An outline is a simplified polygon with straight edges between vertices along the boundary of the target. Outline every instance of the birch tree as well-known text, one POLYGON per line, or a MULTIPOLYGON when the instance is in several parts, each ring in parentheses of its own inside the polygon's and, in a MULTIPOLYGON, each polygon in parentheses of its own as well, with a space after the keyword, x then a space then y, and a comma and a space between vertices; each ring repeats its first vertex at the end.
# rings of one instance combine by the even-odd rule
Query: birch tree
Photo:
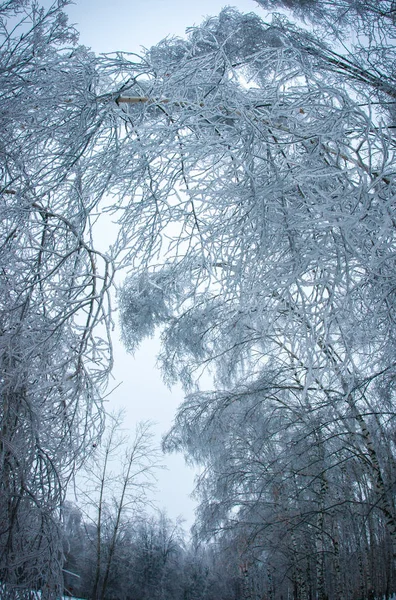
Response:
POLYGON ((394 72, 395 48, 395 5, 391 0, 384 0, 380 2, 345 0, 325 3, 314 0, 308 2, 297 0, 256 0, 257 4, 266 10, 287 9, 287 15, 291 12, 295 17, 308 23, 314 28, 315 35, 305 35, 284 17, 278 22, 286 38, 298 45, 309 61, 313 60, 318 68, 341 75, 345 80, 353 80, 358 88, 368 91, 371 103, 381 106, 381 111, 391 117, 391 124, 394 125, 394 105, 395 101, 394 72))
MULTIPOLYGON (((207 467, 198 490, 203 503, 216 509, 203 513, 203 525, 208 534, 246 522, 246 503, 257 508, 257 498, 270 494, 271 476, 257 469, 250 445, 259 444, 259 464, 270 461, 282 481, 278 488, 294 498, 293 517, 302 527, 290 525, 290 553, 313 535, 316 573, 314 584, 321 598, 326 594, 323 565, 325 521, 331 513, 332 493, 340 494, 337 504, 356 502, 346 495, 342 465, 360 474, 358 503, 366 515, 374 509, 395 552, 396 531, 393 505, 394 451, 392 447, 394 347, 393 337, 394 145, 389 122, 376 108, 371 95, 392 94, 342 68, 325 68, 325 54, 308 52, 304 45, 310 40, 321 53, 329 52, 322 41, 277 17, 266 25, 258 17, 227 10, 190 32, 187 41, 166 41, 146 54, 146 78, 118 99, 131 138, 144 149, 144 176, 126 196, 122 226, 130 231, 130 248, 143 248, 143 261, 126 282, 120 296, 124 339, 130 350, 157 326, 161 326, 163 350, 160 358, 167 381, 181 380, 188 390, 194 390, 202 373, 209 369, 218 391, 210 395, 196 391, 182 407, 165 447, 185 451, 187 457, 207 467), (251 420, 256 418, 260 432, 251 431, 251 420), (329 496, 328 477, 336 476, 329 496), (156 246, 148 234, 160 233, 156 246), (144 214, 144 226, 135 226, 144 214), (285 460, 287 485, 282 475, 285 460), (295 443, 298 459, 291 453, 295 443), (153 265, 154 255, 162 264, 153 265)), ((295 567, 299 598, 309 593, 306 569, 300 552, 295 567)), ((258 510, 256 534, 271 516, 258 510)), ((329 536, 337 570, 337 538, 329 536)))

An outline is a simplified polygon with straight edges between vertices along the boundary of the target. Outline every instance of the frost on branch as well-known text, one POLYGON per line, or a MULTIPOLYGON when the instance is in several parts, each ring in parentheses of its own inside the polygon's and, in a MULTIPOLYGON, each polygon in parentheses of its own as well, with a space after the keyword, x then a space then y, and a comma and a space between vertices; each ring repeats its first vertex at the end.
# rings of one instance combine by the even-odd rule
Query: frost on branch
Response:
POLYGON ((369 68, 368 53, 378 54, 381 47, 360 49, 354 58, 338 54, 322 39, 278 16, 268 25, 253 16, 227 10, 190 31, 183 50, 181 40, 160 47, 171 59, 165 75, 149 62, 159 49, 146 54, 145 75, 151 98, 121 109, 130 136, 128 148, 137 150, 140 180, 132 189, 124 189, 122 227, 129 227, 128 259, 137 248, 145 260, 135 265, 136 281, 154 271, 167 273, 159 295, 142 306, 134 300, 146 326, 136 323, 137 338, 160 323, 162 334, 161 360, 166 378, 181 380, 188 394, 166 443, 168 449, 177 449, 204 465, 197 492, 201 502, 199 526, 204 535, 245 536, 250 561, 264 561, 274 572, 291 573, 300 598, 309 597, 303 575, 311 569, 318 574, 310 589, 320 597, 342 597, 341 575, 325 584, 324 575, 347 561, 349 543, 359 544, 358 534, 352 543, 349 531, 363 531, 374 513, 376 539, 391 563, 396 555, 396 521, 393 505, 394 458, 395 292, 395 145, 387 107, 395 95, 392 66, 385 52, 379 70, 369 68), (217 388, 212 392, 199 391, 200 376, 208 368, 217 388), (157 246, 147 244, 149 229, 156 234, 157 246), (171 281, 177 282, 175 295, 168 294, 171 281), (342 549, 333 533, 342 530, 342 549), (162 267, 154 266, 159 255, 162 267))
POLYGON ((2 109, 0 119, 0 261, 1 267, 0 314, 0 580, 5 585, 1 598, 16 598, 16 589, 30 596, 30 590, 41 588, 43 598, 61 597, 62 591, 63 550, 60 528, 61 511, 68 483, 89 452, 92 438, 100 436, 103 415, 101 401, 111 363, 111 349, 107 336, 110 325, 108 289, 112 278, 111 260, 93 247, 91 211, 100 198, 103 188, 99 176, 92 177, 88 165, 93 157, 92 142, 98 127, 94 92, 97 81, 92 55, 83 48, 72 47, 77 35, 74 28, 69 27, 63 9, 67 3, 62 0, 44 10, 34 2, 13 2, 0 3, 0 86, 2 94, 2 109))
POLYGON ((165 280, 163 276, 151 273, 135 277, 127 278, 119 294, 119 302, 121 321, 122 335, 122 339, 128 351, 133 353, 144 338, 152 336, 156 328, 167 321, 169 318, 169 311, 165 301, 164 290, 162 285, 165 280))

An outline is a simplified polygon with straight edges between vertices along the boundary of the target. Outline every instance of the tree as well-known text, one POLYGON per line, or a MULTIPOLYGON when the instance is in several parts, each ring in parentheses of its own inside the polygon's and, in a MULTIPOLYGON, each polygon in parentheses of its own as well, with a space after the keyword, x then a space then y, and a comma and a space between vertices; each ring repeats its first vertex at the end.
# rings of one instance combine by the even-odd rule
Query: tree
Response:
MULTIPOLYGON (((372 100, 373 92, 380 101, 394 92, 350 69, 332 67, 327 46, 313 35, 277 18, 267 26, 258 17, 227 10, 190 32, 187 41, 169 40, 148 52, 141 66, 130 65, 136 82, 120 99, 131 147, 142 148, 139 174, 122 218, 122 226, 131 232, 129 249, 139 247, 141 260, 119 293, 124 339, 130 350, 156 327, 162 327, 162 365, 168 381, 180 380, 193 391, 203 371, 210 369, 218 390, 212 394, 194 392, 180 408, 176 424, 166 442, 166 448, 183 450, 188 458, 206 466, 199 488, 202 505, 201 527, 207 535, 240 527, 247 532, 250 553, 256 539, 260 552, 267 552, 271 541, 259 534, 273 521, 279 541, 278 555, 286 569, 294 569, 293 582, 296 597, 303 598, 316 591, 321 599, 329 592, 340 595, 340 530, 348 548, 348 528, 362 528, 357 536, 365 559, 377 543, 383 544, 391 572, 394 567, 396 524, 393 506, 394 456, 393 441, 394 308, 393 135, 372 100), (365 531, 368 515, 374 511, 381 535, 365 531), (325 559, 331 552, 334 579, 325 581, 325 559), (157 243, 147 239, 147 232, 160 235, 157 243), (351 512, 334 507, 356 506, 351 512), (339 523, 351 518, 344 531, 339 523)), ((119 57, 119 73, 129 65, 119 57)), ((372 585, 366 578, 365 595, 372 585)))
POLYGON ((148 515, 135 524, 132 539, 131 571, 129 577, 129 592, 131 596, 139 600, 168 600, 184 597, 184 560, 185 552, 184 533, 179 522, 174 523, 161 511, 158 515, 148 515))
POLYGON ((305 35, 302 31, 297 29, 285 18, 278 19, 278 30, 285 43, 297 44, 309 60, 313 60, 317 68, 341 75, 344 80, 351 80, 367 93, 370 89, 370 103, 380 104, 383 111, 391 116, 393 126, 395 97, 394 76, 395 43, 395 6, 393 1, 385 0, 378 3, 367 0, 337 0, 328 4, 314 0, 256 0, 257 4, 268 10, 284 8, 292 12, 294 16, 310 23, 314 27, 315 35, 305 35), (332 44, 327 43, 330 37, 332 44))
POLYGON ((45 11, 34 2, 11 0, 0 4, 0 83, 2 94, 0 129, 1 170, 0 175, 0 261, 1 265, 0 320, 1 403, 0 408, 0 580, 7 585, 3 597, 35 587, 51 597, 61 594, 63 557, 60 530, 61 509, 67 484, 102 429, 101 397, 111 363, 111 349, 106 339, 110 326, 108 289, 112 279, 111 260, 93 248, 91 236, 91 213, 103 193, 99 179, 88 189, 84 168, 99 123, 95 106, 96 73, 92 55, 83 47, 76 46, 76 31, 68 25, 63 10, 68 1, 60 0, 45 11))
POLYGON ((128 528, 132 522, 136 521, 150 501, 149 494, 153 487, 155 469, 159 468, 157 450, 153 445, 149 423, 141 423, 137 425, 134 437, 130 443, 121 428, 122 422, 122 415, 112 415, 106 436, 100 445, 96 447, 91 459, 84 468, 85 476, 81 475, 83 481, 79 492, 82 497, 85 511, 91 522, 91 526, 87 526, 87 534, 93 547, 92 576, 92 588, 89 595, 95 600, 104 600, 111 581, 111 576, 117 556, 117 551, 124 534, 128 534, 128 528))

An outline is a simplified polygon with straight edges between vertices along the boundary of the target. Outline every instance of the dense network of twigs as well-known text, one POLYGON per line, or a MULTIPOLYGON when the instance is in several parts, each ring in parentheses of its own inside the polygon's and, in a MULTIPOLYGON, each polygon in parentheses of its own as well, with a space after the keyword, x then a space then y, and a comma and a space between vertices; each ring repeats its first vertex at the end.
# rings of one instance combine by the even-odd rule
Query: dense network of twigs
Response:
POLYGON ((396 555, 394 397, 395 361, 395 27, 393 2, 351 1, 258 1, 266 9, 287 8, 306 21, 301 26, 276 13, 268 24, 252 13, 244 16, 231 8, 189 31, 186 39, 167 39, 140 56, 120 52, 100 57, 76 44, 76 32, 67 25, 64 0, 45 10, 26 0, 0 2, 0 84, 2 108, 0 120, 0 364, 0 579, 10 599, 40 588, 44 597, 53 598, 62 591, 63 546, 60 523, 66 485, 101 437, 103 412, 101 400, 111 365, 109 292, 114 266, 130 270, 119 294, 124 341, 131 351, 159 326, 162 337, 161 361, 167 381, 181 380, 188 393, 164 446, 204 466, 196 491, 200 504, 196 531, 236 549, 242 569, 245 597, 343 599, 389 595, 396 585, 394 560, 396 555), (118 237, 106 255, 95 248, 95 221, 100 212, 118 220, 118 237), (202 373, 210 373, 214 391, 204 390, 202 373))

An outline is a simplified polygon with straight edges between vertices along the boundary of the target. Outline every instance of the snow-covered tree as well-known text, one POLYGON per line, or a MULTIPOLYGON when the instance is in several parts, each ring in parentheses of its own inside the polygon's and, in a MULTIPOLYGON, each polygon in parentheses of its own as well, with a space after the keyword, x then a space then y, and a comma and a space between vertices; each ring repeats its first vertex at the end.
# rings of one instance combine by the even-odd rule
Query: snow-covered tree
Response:
POLYGON ((389 113, 394 120, 394 107, 396 96, 394 82, 396 15, 395 3, 391 0, 383 0, 376 2, 369 0, 336 0, 328 3, 317 0, 256 0, 257 4, 266 10, 286 9, 299 19, 308 23, 314 28, 315 35, 303 35, 284 17, 279 19, 279 26, 286 38, 291 42, 298 45, 303 53, 319 68, 332 73, 337 73, 345 80, 353 80, 357 87, 365 90, 372 104, 380 104, 383 113, 389 113))
POLYGON ((0 298, 0 577, 12 597, 13 589, 40 588, 52 598, 61 593, 63 559, 59 521, 66 485, 102 428, 101 389, 105 383, 111 362, 111 353, 106 338, 110 320, 107 293, 112 277, 111 261, 93 247, 90 214, 100 197, 102 182, 99 177, 91 186, 92 172, 85 177, 85 165, 89 158, 89 148, 98 128, 95 94, 97 79, 92 55, 85 49, 76 45, 76 31, 68 26, 63 10, 67 2, 60 0, 45 11, 34 2, 11 0, 0 3, 0 78, 1 100, 0 131, 0 253, 1 275, 0 298), (101 323, 100 333, 95 333, 101 323))
MULTIPOLYGON (((380 525, 388 563, 392 566, 396 545, 396 523, 393 505, 394 457, 394 245, 394 142, 387 115, 377 103, 393 91, 356 75, 354 69, 329 68, 329 49, 322 40, 277 16, 267 25, 255 14, 243 15, 229 9, 190 31, 187 41, 169 39, 147 53, 142 64, 129 66, 135 78, 118 100, 125 119, 125 148, 137 148, 136 184, 120 195, 124 204, 122 244, 129 237, 128 261, 139 247, 141 263, 127 280, 120 295, 124 340, 131 350, 157 326, 161 327, 163 347, 161 359, 167 381, 182 380, 187 390, 194 390, 202 373, 209 369, 218 390, 214 393, 193 392, 182 406, 165 447, 180 450, 206 467, 198 489, 202 502, 201 525, 207 534, 244 526, 252 541, 275 518, 278 538, 286 542, 299 597, 314 591, 323 599, 331 588, 334 598, 340 595, 338 529, 342 518, 333 507, 356 505, 352 515, 361 524, 373 510, 380 525), (333 581, 324 581, 324 560, 331 552, 333 581), (307 582, 307 569, 317 571, 307 582)), ((128 62, 120 57, 110 67, 120 75, 128 70, 128 62)))

